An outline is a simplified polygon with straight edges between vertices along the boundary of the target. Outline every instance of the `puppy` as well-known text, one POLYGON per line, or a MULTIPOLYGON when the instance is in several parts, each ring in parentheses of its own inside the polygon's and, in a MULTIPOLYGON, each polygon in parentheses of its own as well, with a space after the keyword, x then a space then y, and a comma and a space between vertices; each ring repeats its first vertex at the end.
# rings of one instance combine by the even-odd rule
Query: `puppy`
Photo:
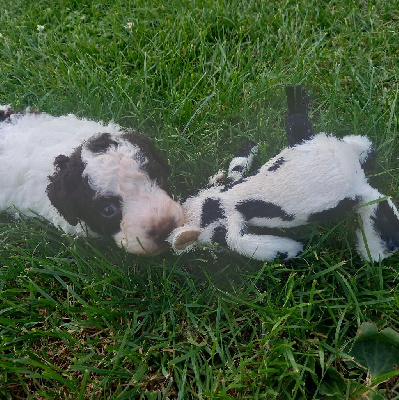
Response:
POLYGON ((348 135, 341 139, 321 132, 294 146, 287 147, 256 171, 248 173, 257 147, 254 142, 245 143, 230 163, 226 183, 219 184, 221 173, 211 180, 211 184, 186 200, 183 205, 186 218, 184 225, 176 229, 168 239, 177 253, 193 249, 197 243, 219 243, 240 254, 257 260, 272 261, 277 257, 281 260, 295 257, 303 251, 303 244, 289 234, 291 228, 331 220, 355 209, 359 217, 360 227, 357 231, 357 251, 366 259, 377 262, 391 256, 399 250, 399 212, 391 200, 369 184, 365 173, 374 154, 372 143, 366 136, 348 135))
POLYGON ((112 237, 117 245, 134 254, 158 254, 166 248, 165 240, 173 229, 183 224, 183 214, 181 206, 171 198, 168 180, 170 167, 155 146, 147 137, 137 133, 123 131, 119 125, 112 123, 106 125, 102 123, 79 118, 72 114, 56 117, 48 114, 29 111, 14 111, 8 106, 0 106, 0 209, 29 216, 40 215, 69 234, 102 235, 112 237))

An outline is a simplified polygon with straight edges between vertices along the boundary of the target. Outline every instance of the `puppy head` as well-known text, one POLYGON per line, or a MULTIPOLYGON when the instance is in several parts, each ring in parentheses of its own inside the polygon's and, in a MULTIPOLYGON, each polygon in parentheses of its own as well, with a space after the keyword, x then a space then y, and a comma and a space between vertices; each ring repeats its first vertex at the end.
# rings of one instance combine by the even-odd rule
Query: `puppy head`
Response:
POLYGON ((169 194, 169 185, 167 180, 170 170, 169 166, 149 139, 142 135, 134 133, 115 136, 105 133, 94 137, 80 147, 70 156, 61 155, 56 158, 55 163, 56 170, 47 188, 47 194, 52 204, 71 226, 83 220, 94 232, 113 237, 117 245, 135 254, 156 254, 164 250, 167 237, 171 231, 183 223, 183 213, 180 205, 172 200, 169 194))

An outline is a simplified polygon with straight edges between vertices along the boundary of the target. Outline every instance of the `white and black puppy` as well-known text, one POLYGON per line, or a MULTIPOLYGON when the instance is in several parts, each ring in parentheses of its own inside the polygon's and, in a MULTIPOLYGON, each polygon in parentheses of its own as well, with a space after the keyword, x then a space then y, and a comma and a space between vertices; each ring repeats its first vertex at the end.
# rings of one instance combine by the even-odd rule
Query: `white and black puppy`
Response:
POLYGON ((378 261, 390 256, 399 250, 399 213, 392 201, 368 183, 364 169, 373 153, 371 141, 364 136, 350 135, 340 139, 324 133, 320 133, 294 146, 286 148, 252 174, 247 174, 257 148, 254 143, 245 144, 230 164, 226 184, 218 185, 218 180, 212 180, 213 185, 204 188, 196 195, 188 198, 183 204, 185 215, 185 224, 174 231, 168 239, 177 253, 189 250, 197 243, 220 243, 245 256, 260 260, 286 259, 297 256, 303 251, 303 244, 287 235, 291 228, 329 220, 340 216, 353 209, 359 214, 361 225, 357 232, 357 250, 364 258, 378 261))
POLYGON ((116 123, 106 124, 79 118, 72 114, 56 117, 47 114, 28 111, 14 111, 8 106, 0 106, 0 209, 29 216, 38 214, 70 234, 90 234, 95 233, 112 237, 117 245, 134 254, 156 254, 165 249, 165 240, 171 231, 183 223, 183 213, 180 205, 171 198, 168 178, 171 168, 152 142, 146 136, 133 132, 126 132, 116 123))
POLYGON ((365 172, 371 170, 375 157, 371 141, 364 136, 350 135, 341 139, 322 133, 315 135, 308 116, 308 96, 302 86, 290 86, 286 88, 289 114, 286 120, 286 129, 289 146, 255 172, 247 174, 258 146, 250 142, 244 145, 230 163, 227 180, 223 183, 223 174, 219 173, 210 180, 210 185, 184 201, 185 224, 177 228, 168 239, 177 253, 193 248, 196 243, 214 242, 222 244, 243 255, 261 260, 272 260, 278 256, 282 259, 293 257, 302 252, 303 244, 287 235, 291 228, 335 218, 352 209, 356 210, 360 218, 361 226, 357 232, 357 249, 365 258, 378 261, 390 256, 399 250, 399 212, 393 203, 368 183, 365 172))

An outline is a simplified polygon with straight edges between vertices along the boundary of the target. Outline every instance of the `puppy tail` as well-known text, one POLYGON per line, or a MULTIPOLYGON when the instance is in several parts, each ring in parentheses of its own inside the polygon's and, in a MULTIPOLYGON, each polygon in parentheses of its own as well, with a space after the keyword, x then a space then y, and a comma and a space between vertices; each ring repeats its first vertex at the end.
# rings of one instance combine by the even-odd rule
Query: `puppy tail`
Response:
POLYGON ((288 142, 290 146, 293 146, 311 138, 315 135, 310 121, 308 117, 309 96, 301 85, 297 86, 286 86, 286 92, 288 108, 288 115, 285 124, 288 142))

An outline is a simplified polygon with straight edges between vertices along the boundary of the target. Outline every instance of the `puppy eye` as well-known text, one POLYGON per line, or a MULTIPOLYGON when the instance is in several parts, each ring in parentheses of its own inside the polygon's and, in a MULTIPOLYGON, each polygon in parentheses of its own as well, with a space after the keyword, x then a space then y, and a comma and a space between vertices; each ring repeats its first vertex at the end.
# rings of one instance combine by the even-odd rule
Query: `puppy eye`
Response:
POLYGON ((119 211, 119 207, 113 203, 112 203, 105 205, 100 212, 101 216, 105 217, 106 218, 111 218, 115 216, 119 211))
POLYGON ((156 178, 155 181, 158 186, 161 187, 164 185, 164 179, 162 178, 156 178))

